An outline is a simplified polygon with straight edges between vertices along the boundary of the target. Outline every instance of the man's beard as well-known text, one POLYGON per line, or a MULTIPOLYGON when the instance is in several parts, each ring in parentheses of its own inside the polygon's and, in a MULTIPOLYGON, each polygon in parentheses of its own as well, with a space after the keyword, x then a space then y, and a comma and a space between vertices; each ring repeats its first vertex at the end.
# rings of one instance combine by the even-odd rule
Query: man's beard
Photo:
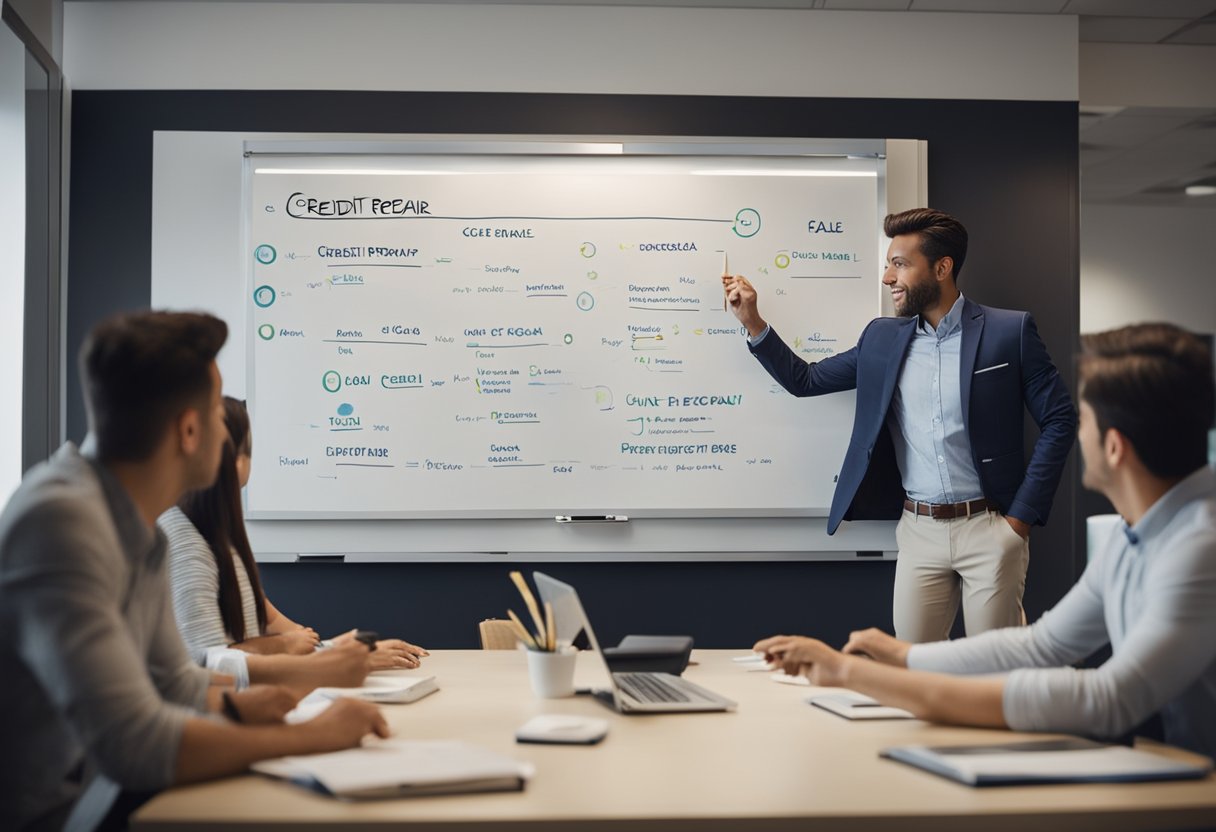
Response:
POLYGON ((904 305, 899 313, 901 317, 915 317, 920 315, 939 301, 941 296, 941 286, 937 281, 905 287, 904 305))

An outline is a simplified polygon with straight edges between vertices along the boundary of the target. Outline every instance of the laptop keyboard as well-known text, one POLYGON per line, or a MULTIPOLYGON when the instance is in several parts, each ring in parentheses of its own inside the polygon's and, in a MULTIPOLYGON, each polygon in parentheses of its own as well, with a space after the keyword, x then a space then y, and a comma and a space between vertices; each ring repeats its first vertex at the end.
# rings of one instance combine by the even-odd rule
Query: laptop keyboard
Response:
POLYGON ((675 703, 692 701, 687 694, 663 678, 649 673, 631 673, 623 672, 613 674, 614 679, 621 689, 640 702, 653 703, 675 703))

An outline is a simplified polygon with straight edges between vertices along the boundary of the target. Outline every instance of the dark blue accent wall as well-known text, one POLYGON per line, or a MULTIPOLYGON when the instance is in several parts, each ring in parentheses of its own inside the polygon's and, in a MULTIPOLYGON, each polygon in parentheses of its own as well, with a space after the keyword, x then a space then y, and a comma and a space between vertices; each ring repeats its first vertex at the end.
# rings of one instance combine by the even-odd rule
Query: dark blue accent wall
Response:
MULTIPOLYGON (((72 97, 71 190, 67 334, 69 439, 80 440, 86 428, 74 358, 89 327, 108 314, 150 303, 152 140, 154 130, 381 133, 455 133, 927 139, 929 146, 929 190, 932 206, 956 214, 969 227, 971 246, 959 288, 983 304, 1030 310, 1066 382, 1075 389, 1073 363, 1079 323, 1077 104, 1073 102, 1005 102, 950 100, 824 99, 542 94, 259 91, 78 91, 72 97)), ((893 564, 822 562, 547 563, 541 569, 578 585, 602 639, 611 644, 628 632, 690 633, 705 647, 739 647, 778 631, 811 633, 840 644, 850 629, 873 625, 889 628, 893 564)), ((356 625, 405 636, 429 647, 475 646, 477 621, 519 604, 502 564, 267 564, 262 569, 269 596, 290 616, 330 634, 356 625)), ((1065 473, 1048 527, 1034 532, 1025 606, 1032 621, 1068 591, 1083 565, 1083 523, 1077 511, 1078 484, 1074 461, 1065 473)))

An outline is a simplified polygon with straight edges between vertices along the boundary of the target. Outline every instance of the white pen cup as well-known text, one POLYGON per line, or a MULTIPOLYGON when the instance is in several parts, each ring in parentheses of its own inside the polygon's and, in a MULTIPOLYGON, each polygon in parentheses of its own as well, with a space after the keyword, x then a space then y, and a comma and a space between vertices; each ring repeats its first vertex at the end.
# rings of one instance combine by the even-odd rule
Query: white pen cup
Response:
POLYGON ((574 673, 578 651, 574 646, 565 646, 554 652, 526 649, 531 686, 535 695, 541 698, 559 698, 574 695, 574 673))

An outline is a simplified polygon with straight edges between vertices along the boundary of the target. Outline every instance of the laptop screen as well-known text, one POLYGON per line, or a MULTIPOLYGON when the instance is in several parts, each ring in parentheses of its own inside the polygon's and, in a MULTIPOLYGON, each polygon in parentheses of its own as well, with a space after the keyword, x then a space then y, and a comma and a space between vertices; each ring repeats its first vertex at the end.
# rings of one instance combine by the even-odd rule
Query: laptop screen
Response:
POLYGON ((533 579, 540 595, 542 602, 552 604, 558 646, 572 644, 581 630, 586 632, 591 650, 595 654, 605 673, 617 710, 621 709, 620 693, 602 652, 592 627, 574 587, 553 578, 541 572, 533 572, 533 579))

